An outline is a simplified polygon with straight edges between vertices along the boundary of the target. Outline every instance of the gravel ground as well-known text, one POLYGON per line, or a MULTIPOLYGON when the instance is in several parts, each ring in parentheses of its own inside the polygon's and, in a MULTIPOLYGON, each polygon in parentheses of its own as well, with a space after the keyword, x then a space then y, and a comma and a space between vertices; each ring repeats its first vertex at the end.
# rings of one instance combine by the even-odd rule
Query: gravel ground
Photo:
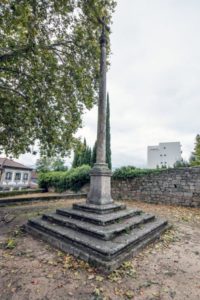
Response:
POLYGON ((70 206, 75 200, 56 200, 45 203, 35 203, 5 208, 1 208, 0 213, 0 300, 38 300, 57 299, 104 300, 108 299, 163 300, 173 299, 178 300, 200 300, 200 210, 196 209, 149 204, 133 201, 126 205, 137 207, 160 216, 167 218, 172 226, 160 239, 143 250, 138 256, 127 262, 119 269, 108 276, 103 275, 85 263, 59 251, 21 231, 19 226, 25 223, 27 219, 46 211, 56 210, 54 208, 70 206))

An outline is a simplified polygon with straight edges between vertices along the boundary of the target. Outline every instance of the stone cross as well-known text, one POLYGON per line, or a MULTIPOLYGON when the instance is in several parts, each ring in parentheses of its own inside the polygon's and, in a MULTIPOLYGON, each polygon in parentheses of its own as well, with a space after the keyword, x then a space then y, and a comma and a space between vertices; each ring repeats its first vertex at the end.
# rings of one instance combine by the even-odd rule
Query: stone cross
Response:
POLYGON ((26 226, 26 230, 39 238, 44 240, 55 246, 63 251, 74 255, 97 267, 105 273, 109 273, 121 265, 123 261, 131 258, 131 256, 135 255, 149 243, 159 237, 162 232, 168 228, 167 221, 133 208, 126 209, 126 205, 118 203, 112 203, 110 183, 111 177, 111 172, 105 162, 106 124, 106 40, 106 24, 102 20, 102 34, 100 40, 101 53, 100 72, 100 85, 98 109, 97 151, 97 160, 91 172, 90 183, 90 188, 86 203, 75 203, 72 208, 59 209, 53 214, 46 214, 39 218, 30 220, 26 226))
POLYGON ((106 161, 106 110, 107 106, 106 78, 107 67, 106 60, 107 56, 106 51, 106 46, 107 42, 106 33, 109 29, 105 22, 105 18, 101 19, 98 20, 102 26, 102 33, 100 39, 101 58, 100 61, 100 79, 99 90, 98 113, 97 138, 97 155, 96 162, 91 172, 90 177, 90 189, 87 200, 87 203, 90 203, 98 205, 103 205, 112 203, 110 182, 111 176, 111 172, 108 168, 106 161))

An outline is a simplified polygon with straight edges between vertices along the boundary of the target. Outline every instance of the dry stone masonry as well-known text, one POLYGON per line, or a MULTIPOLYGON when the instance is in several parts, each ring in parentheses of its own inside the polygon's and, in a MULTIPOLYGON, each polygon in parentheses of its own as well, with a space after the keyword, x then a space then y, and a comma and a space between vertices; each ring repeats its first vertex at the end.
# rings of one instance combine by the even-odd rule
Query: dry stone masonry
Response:
POLYGON ((114 199, 122 200, 135 200, 147 202, 152 203, 159 203, 177 205, 193 207, 200 207, 200 167, 191 167, 193 168, 188 168, 168 169, 156 174, 145 175, 145 176, 124 180, 112 180, 112 195, 114 199))

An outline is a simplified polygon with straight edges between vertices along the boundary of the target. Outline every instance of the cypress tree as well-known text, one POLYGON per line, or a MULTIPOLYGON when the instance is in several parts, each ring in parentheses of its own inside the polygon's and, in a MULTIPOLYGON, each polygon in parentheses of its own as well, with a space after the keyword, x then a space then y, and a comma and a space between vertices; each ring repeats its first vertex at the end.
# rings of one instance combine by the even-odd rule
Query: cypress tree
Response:
POLYGON ((92 153, 91 149, 87 144, 86 140, 84 137, 84 142, 82 144, 81 149, 79 149, 74 152, 74 157, 72 165, 73 168, 86 164, 84 165, 91 165, 91 159, 92 153))
POLYGON ((86 158, 87 156, 86 163, 87 165, 91 165, 91 158, 92 152, 90 147, 88 145, 87 150, 87 154, 86 158))
POLYGON ((74 156, 72 164, 72 167, 75 168, 79 166, 79 154, 77 150, 74 151, 74 156))
POLYGON ((111 154, 111 142, 110 125, 110 109, 109 94, 107 94, 107 104, 106 121, 106 162, 108 165, 109 169, 112 169, 111 154))
POLYGON ((96 162, 97 148, 97 141, 96 141, 93 147, 91 158, 91 166, 93 166, 96 162))
POLYGON ((87 156, 87 145, 86 140, 84 137, 83 147, 81 152, 81 156, 80 165, 82 165, 86 164, 87 156))

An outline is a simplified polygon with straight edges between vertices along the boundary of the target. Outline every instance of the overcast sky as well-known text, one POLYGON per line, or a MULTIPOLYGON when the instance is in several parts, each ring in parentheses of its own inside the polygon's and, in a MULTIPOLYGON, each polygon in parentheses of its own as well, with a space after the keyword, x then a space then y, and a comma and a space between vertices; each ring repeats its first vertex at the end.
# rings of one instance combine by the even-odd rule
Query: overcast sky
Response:
MULTIPOLYGON (((184 159, 188 159, 190 154, 193 149, 195 136, 199 133, 200 113, 200 40, 199 36, 200 30, 200 0, 119 0, 114 16, 111 39, 112 47, 111 65, 108 75, 108 81, 107 85, 110 96, 111 116, 112 159, 114 168, 124 165, 146 166, 147 160, 147 145, 157 145, 160 142, 168 142, 181 141, 184 159)), ((88 143, 92 146, 96 138, 97 113, 95 108, 91 111, 86 113, 84 117, 84 127, 79 132, 79 136, 86 137, 88 143)), ((29 165, 34 163, 35 157, 24 155, 18 160, 29 165)))

